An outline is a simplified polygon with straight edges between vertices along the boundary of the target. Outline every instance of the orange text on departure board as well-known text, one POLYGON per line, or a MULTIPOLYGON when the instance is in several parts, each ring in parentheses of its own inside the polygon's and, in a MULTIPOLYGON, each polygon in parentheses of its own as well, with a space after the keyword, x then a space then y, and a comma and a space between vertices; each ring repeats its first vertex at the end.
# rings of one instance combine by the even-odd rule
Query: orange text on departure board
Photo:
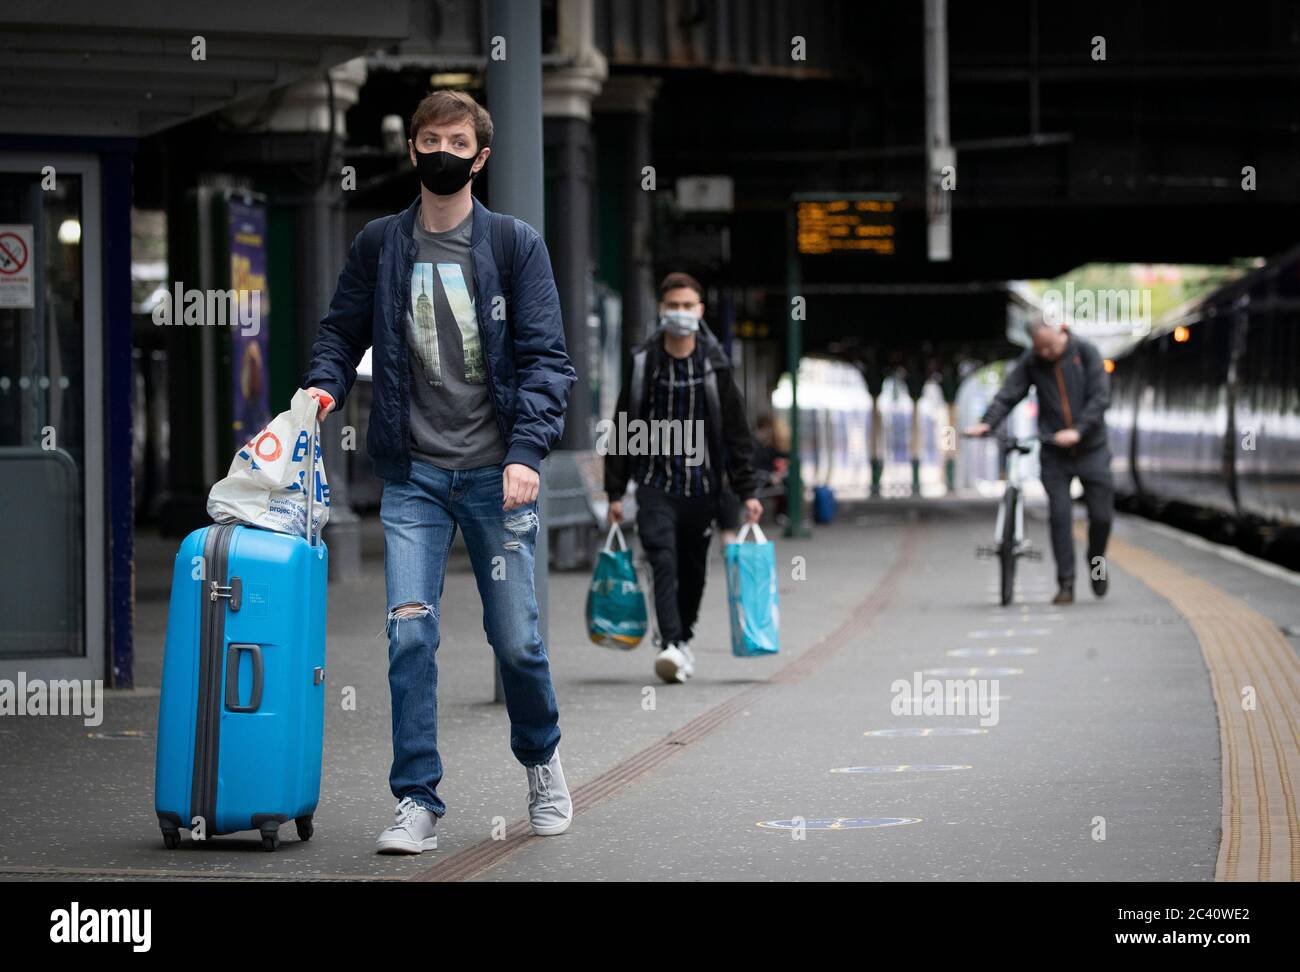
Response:
POLYGON ((799 201, 797 205, 797 245, 799 254, 823 254, 838 251, 855 251, 887 255, 895 254, 895 202, 891 200, 822 200, 816 201, 799 201))

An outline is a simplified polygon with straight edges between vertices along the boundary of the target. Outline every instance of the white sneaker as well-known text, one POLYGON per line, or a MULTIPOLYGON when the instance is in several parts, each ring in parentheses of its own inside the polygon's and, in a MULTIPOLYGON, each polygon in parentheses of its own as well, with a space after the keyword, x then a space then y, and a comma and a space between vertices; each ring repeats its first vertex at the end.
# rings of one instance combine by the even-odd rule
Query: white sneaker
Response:
POLYGON ((668 644, 656 657, 654 665, 655 672, 665 683, 684 683, 693 670, 693 660, 689 648, 674 642, 668 644))
POLYGON ((695 673, 695 660, 691 649, 688 642, 680 642, 677 647, 684 657, 685 661, 684 671, 687 677, 693 677, 695 673))
POLYGON ((401 800, 396 807, 394 824, 383 831, 376 842, 376 852, 384 853, 418 854, 425 850, 432 850, 437 848, 437 837, 435 831, 437 816, 427 808, 406 797, 401 800))
POLYGON ((557 749, 547 763, 525 768, 527 772, 529 789, 528 808, 531 826, 535 834, 546 836, 562 834, 567 830, 572 820, 573 812, 572 802, 559 759, 557 749))

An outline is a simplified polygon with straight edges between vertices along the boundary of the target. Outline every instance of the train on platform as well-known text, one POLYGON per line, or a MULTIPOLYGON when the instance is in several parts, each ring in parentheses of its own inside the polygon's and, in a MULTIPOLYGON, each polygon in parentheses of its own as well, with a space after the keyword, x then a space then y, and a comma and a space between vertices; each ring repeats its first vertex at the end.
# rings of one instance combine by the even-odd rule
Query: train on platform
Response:
MULTIPOLYGON (((873 455, 878 466, 876 487, 881 497, 938 497, 948 492, 942 431, 952 423, 938 380, 927 381, 918 400, 912 399, 902 371, 885 375, 879 395, 872 397, 860 368, 846 361, 812 356, 801 359, 798 377, 801 476, 806 489, 828 485, 839 500, 859 501, 873 495, 873 455)), ((770 408, 787 437, 790 426, 791 389, 788 375, 781 376, 770 396, 770 408)))
POLYGON ((1300 568, 1300 345, 1300 251, 1298 247, 1166 315, 1148 335, 1115 360, 1108 423, 1118 504, 1128 509, 1190 527, 1207 536, 1300 568))

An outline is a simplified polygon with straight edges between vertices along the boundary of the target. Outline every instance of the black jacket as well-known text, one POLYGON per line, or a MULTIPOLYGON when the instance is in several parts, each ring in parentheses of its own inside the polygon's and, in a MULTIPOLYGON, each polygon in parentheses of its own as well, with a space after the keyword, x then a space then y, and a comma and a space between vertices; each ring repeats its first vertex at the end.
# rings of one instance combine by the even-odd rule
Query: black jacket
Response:
MULTIPOLYGON (((696 335, 704 350, 706 394, 705 425, 710 465, 728 480, 731 489, 742 501, 756 496, 757 479, 753 466, 753 442, 745 412, 743 398, 733 378, 731 364, 718 341, 703 327, 696 335), (716 406, 712 391, 716 387, 716 406)), ((648 418, 651 398, 651 382, 659 366, 667 356, 663 341, 663 330, 659 329, 633 350, 631 359, 627 362, 613 421, 617 427, 619 414, 626 414, 628 421, 648 418), (635 375, 641 375, 641 389, 632 395, 635 375)), ((611 500, 622 499, 632 474, 634 457, 611 450, 604 457, 605 488, 611 500)))
POLYGON ((1049 440, 1055 432, 1072 427, 1081 435, 1078 449, 1083 451, 1106 445, 1108 441, 1104 413, 1109 404, 1109 380, 1100 354, 1094 345, 1071 335, 1063 354, 1055 363, 1040 359, 1030 348, 1023 353, 1009 371, 1002 387, 988 407, 982 420, 995 429, 1025 396, 1032 385, 1037 391, 1039 437, 1049 440), (1063 402, 1061 391, 1063 387, 1066 392, 1063 402))

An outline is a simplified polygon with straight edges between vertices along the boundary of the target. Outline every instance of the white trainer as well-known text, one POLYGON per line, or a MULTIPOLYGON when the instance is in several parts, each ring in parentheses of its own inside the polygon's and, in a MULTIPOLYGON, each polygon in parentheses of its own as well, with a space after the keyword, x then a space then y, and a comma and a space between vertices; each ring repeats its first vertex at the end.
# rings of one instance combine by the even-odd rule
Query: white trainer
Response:
POLYGON ((695 673, 695 661, 693 653, 688 642, 679 642, 678 648, 681 652, 685 660, 684 670, 687 677, 693 677, 695 673))
POLYGON ((405 796, 398 804, 395 811, 395 823, 381 833, 376 843, 377 853, 402 854, 418 854, 426 850, 437 849, 437 839, 435 828, 437 817, 431 810, 405 796))
POLYGON ((693 657, 689 654, 689 647, 683 651, 683 646, 675 642, 671 642, 656 657, 654 665, 655 673, 666 683, 684 683, 693 669, 693 657))
POLYGON ((551 836, 564 833, 569 827, 573 816, 573 807, 558 755, 558 748, 547 763, 526 767, 529 790, 528 807, 530 822, 534 833, 543 836, 551 836))

